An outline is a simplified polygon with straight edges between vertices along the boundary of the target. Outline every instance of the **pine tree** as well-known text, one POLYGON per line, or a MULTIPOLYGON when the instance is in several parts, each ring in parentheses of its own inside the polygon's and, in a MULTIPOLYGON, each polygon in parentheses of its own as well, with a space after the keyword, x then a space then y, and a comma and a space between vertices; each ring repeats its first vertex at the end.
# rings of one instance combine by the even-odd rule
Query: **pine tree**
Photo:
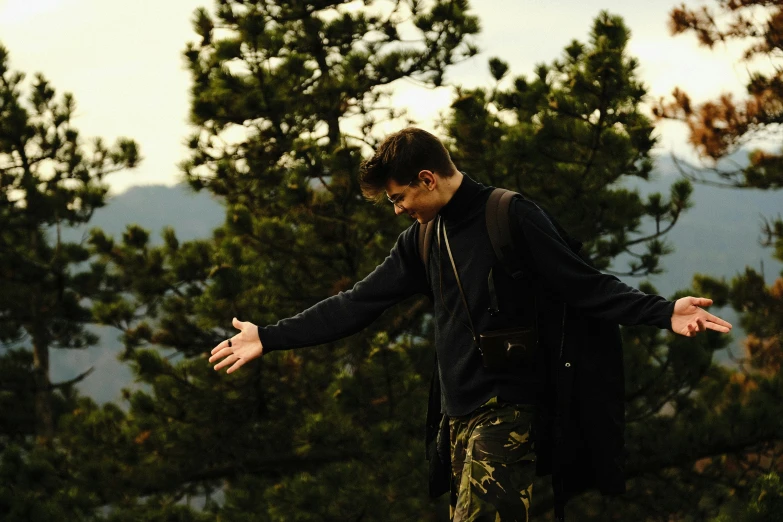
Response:
MULTIPOLYGON (((701 294, 712 296, 718 304, 729 304, 741 315, 740 324, 749 335, 743 342, 746 354, 731 367, 712 365, 689 397, 677 399, 668 415, 683 419, 668 428, 669 454, 680 462, 663 473, 650 474, 646 482, 649 490, 646 512, 685 520, 689 516, 706 520, 722 513, 720 520, 777 520, 780 491, 773 474, 780 473, 783 430, 781 419, 780 339, 782 330, 781 277, 768 286, 762 273, 748 268, 730 282, 702 275, 694 277, 694 288, 701 294), (765 501, 757 496, 764 489, 765 501), (651 488, 650 481, 659 483, 651 488)), ((777 135, 780 120, 781 74, 779 59, 783 7, 776 2, 718 0, 699 9, 675 8, 669 17, 672 34, 691 32, 708 48, 734 39, 748 44, 742 60, 752 65, 754 58, 763 57, 774 65, 771 74, 752 71, 747 86, 748 98, 738 101, 728 94, 696 106, 681 89, 675 89, 672 101, 660 101, 654 110, 656 117, 682 120, 689 127, 691 144, 702 159, 701 167, 681 163, 683 176, 699 183, 735 188, 779 189, 781 185, 780 153, 758 150, 748 152, 746 166, 720 160, 739 156, 757 138, 777 135)), ((776 249, 775 257, 783 261, 783 223, 778 219, 764 220, 763 243, 776 249)), ((646 444, 650 455, 657 444, 646 444)))
POLYGON ((490 71, 497 83, 493 89, 459 90, 447 128, 451 137, 454 158, 467 172, 492 185, 514 188, 539 203, 557 218, 570 233, 584 242, 583 254, 595 267, 623 275, 642 276, 661 272, 660 258, 671 249, 662 239, 690 204, 691 185, 685 180, 673 183, 668 198, 656 193, 643 200, 637 191, 625 188, 621 182, 630 178, 648 179, 653 166, 650 152, 654 145, 653 124, 643 113, 640 105, 646 92, 636 75, 637 59, 628 56, 625 49, 631 34, 621 19, 604 12, 594 21, 588 45, 574 40, 565 50, 561 58, 550 65, 538 65, 533 78, 508 78, 508 65, 497 57, 490 60, 490 71), (626 267, 613 269, 613 260, 621 255, 630 260, 626 267))
POLYGON ((224 199, 227 221, 208 240, 179 243, 173 230, 165 230, 163 246, 151 246, 148 232, 132 226, 119 241, 96 232, 90 242, 108 265, 117 290, 95 305, 99 318, 123 329, 127 358, 146 387, 129 394, 129 431, 143 451, 137 466, 126 469, 130 502, 117 507, 116 513, 153 513, 182 499, 206 498, 205 513, 219 512, 224 520, 407 520, 435 518, 435 507, 425 494, 426 473, 421 436, 432 352, 427 337, 426 300, 413 300, 351 338, 323 347, 273 354, 233 376, 217 375, 206 362, 207 351, 229 335, 232 316, 263 324, 272 323, 352 285, 381 261, 404 226, 388 208, 375 207, 362 199, 356 176, 360 162, 382 136, 375 126, 403 120, 400 111, 387 108, 393 82, 404 79, 433 86, 441 84, 448 66, 477 52, 469 40, 479 27, 464 1, 413 2, 369 2, 359 10, 338 1, 302 2, 218 1, 214 13, 199 9, 193 21, 201 40, 184 51, 193 77, 191 154, 182 166, 190 184, 224 199), (175 349, 173 359, 159 348, 175 349))
POLYGON ((0 459, 0 517, 4 520, 51 520, 62 516, 75 518, 91 513, 96 504, 79 482, 79 462, 70 460, 58 426, 71 416, 81 399, 72 387, 90 373, 91 368, 67 382, 51 383, 49 372, 50 350, 86 348, 98 340, 85 326, 94 322, 87 300, 96 298, 103 291, 101 267, 87 264, 91 259, 87 245, 62 240, 61 229, 89 222, 94 210, 105 205, 107 188, 103 178, 116 170, 135 167, 139 159, 136 143, 123 138, 110 148, 97 139, 88 149, 71 122, 77 105, 70 94, 59 97, 43 76, 37 74, 28 90, 23 87, 24 74, 10 70, 8 51, 0 45, 0 287, 0 459))
MULTIPOLYGON (((760 0, 714 0, 715 7, 703 6, 699 10, 683 7, 671 10, 669 27, 673 35, 690 32, 696 35, 700 44, 711 49, 716 45, 736 40, 746 45, 742 60, 752 68, 746 88, 748 95, 744 100, 735 100, 731 94, 723 94, 717 99, 694 105, 688 94, 678 88, 674 90, 671 101, 660 100, 655 110, 655 116, 683 121, 690 129, 690 143, 707 163, 706 167, 712 167, 717 160, 731 155, 760 137, 767 138, 780 135, 776 125, 783 121, 783 70, 780 64, 780 53, 783 47, 780 36, 783 31, 783 7, 780 3, 760 0), (766 73, 758 70, 758 61, 761 57, 772 65, 772 72, 766 73)), ((783 186, 783 157, 780 152, 756 150, 748 155, 749 165, 744 168, 727 170, 723 168, 686 169, 685 173, 699 182, 743 188, 778 189, 783 186)))

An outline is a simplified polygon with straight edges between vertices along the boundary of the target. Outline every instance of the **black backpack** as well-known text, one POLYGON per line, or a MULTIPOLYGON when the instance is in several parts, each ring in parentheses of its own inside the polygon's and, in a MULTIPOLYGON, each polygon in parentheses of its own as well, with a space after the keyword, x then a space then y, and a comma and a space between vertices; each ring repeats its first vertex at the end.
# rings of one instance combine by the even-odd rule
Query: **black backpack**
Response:
MULTIPOLYGON (((564 504, 568 498, 590 487, 598 486, 603 493, 620 493, 624 491, 622 464, 624 421, 624 382, 622 376, 622 357, 619 325, 582 316, 575 310, 569 308, 569 320, 562 325, 566 331, 583 333, 580 347, 570 346, 571 360, 590 359, 586 364, 575 364, 583 369, 575 385, 572 370, 558 378, 559 371, 553 372, 558 396, 550 405, 544 419, 539 421, 539 431, 546 432, 541 443, 537 443, 537 466, 539 475, 552 473, 556 515, 561 519, 564 504), (579 388, 599 379, 604 371, 613 375, 603 392, 612 399, 605 404, 580 400, 578 395, 591 396, 579 388)), ((448 436, 448 424, 440 413, 440 385, 436 360, 431 382, 426 424, 426 454, 430 464, 430 495, 436 497, 448 491, 450 467, 448 436)), ((523 196, 510 190, 494 188, 486 204, 486 227, 493 249, 499 262, 513 279, 521 277, 526 269, 520 257, 520 249, 515 248, 509 214, 512 201, 523 196)), ((429 254, 435 229, 435 220, 419 226, 418 243, 420 257, 428 272, 429 254)), ((578 254, 583 244, 570 237, 551 215, 544 213, 571 250, 578 254)))

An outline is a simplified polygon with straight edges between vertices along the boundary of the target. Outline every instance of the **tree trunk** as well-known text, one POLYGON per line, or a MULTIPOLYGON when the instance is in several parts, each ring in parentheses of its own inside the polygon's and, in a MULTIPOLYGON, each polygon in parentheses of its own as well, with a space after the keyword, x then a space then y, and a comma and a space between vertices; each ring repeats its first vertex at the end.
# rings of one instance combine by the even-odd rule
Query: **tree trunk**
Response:
POLYGON ((51 401, 51 384, 49 374, 49 357, 48 344, 42 339, 34 337, 33 344, 33 355, 35 391, 35 403, 36 435, 39 440, 48 441, 52 440, 54 433, 52 404, 51 401))

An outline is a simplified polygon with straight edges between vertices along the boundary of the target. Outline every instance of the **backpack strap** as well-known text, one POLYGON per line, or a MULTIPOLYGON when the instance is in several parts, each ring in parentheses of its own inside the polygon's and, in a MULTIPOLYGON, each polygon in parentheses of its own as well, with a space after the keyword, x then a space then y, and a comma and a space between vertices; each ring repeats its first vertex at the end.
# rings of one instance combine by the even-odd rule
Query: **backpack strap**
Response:
POLYGON ((418 234, 417 238, 418 242, 419 254, 424 266, 428 278, 429 280, 429 256, 431 248, 432 240, 435 229, 434 223, 435 219, 427 223, 419 225, 418 234))
POLYGON ((514 262, 515 258, 513 250, 513 244, 511 235, 509 213, 511 202, 515 196, 521 196, 516 192, 500 188, 495 188, 490 195, 486 207, 486 224, 491 243, 496 256, 513 278, 518 279, 523 273, 518 263, 514 262))
MULTIPOLYGON (((507 189, 495 188, 490 195, 486 207, 486 224, 492 246, 497 257, 504 266, 509 274, 516 279, 523 274, 518 264, 514 263, 513 244, 511 235, 509 214, 511 201, 518 193, 507 189)), ((429 278, 429 256, 435 228, 434 221, 419 225, 417 238, 420 257, 429 278)))
MULTIPOLYGON (((523 269, 514 253, 514 244, 511 232, 512 224, 509 215, 511 201, 516 197, 525 198, 520 193, 501 188, 495 188, 489 197, 486 208, 486 223, 489 236, 496 256, 508 273, 516 280, 523 275, 523 269)), ((572 251, 579 255, 583 244, 568 234, 562 226, 545 210, 538 207, 543 213, 572 251)))

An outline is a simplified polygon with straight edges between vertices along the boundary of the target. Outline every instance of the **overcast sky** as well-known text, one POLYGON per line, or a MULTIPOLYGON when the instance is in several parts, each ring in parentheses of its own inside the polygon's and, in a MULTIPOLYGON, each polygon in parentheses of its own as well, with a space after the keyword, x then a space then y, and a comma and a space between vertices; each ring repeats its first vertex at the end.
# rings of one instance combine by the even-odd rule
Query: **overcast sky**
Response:
MULTIPOLYGON (((138 170, 114 175, 110 181, 115 194, 138 184, 173 184, 182 180, 176 165, 185 157, 184 137, 188 134, 189 78, 181 55, 187 41, 195 40, 190 21, 193 11, 200 6, 212 7, 212 0, 0 0, 0 42, 9 49, 12 69, 28 73, 42 72, 59 92, 69 91, 75 96, 78 108, 75 124, 84 137, 100 136, 112 142, 117 136, 128 136, 139 142, 144 160, 138 170)), ((482 54, 455 68, 447 79, 466 86, 491 85, 486 63, 488 58, 495 55, 510 63, 512 75, 530 74, 537 63, 553 61, 574 38, 584 41, 594 18, 603 9, 622 16, 633 32, 629 52, 640 60, 640 75, 653 97, 668 95, 676 85, 684 88, 698 102, 728 91, 741 97, 746 76, 745 66, 737 62, 741 49, 720 47, 713 51, 698 48, 692 35, 670 36, 667 29, 667 13, 683 0, 475 0, 471 3, 483 26, 478 41, 482 54)), ((451 89, 421 90, 403 82, 396 86, 396 102, 409 108, 410 113, 427 129, 451 101, 451 89)), ((659 127, 661 138, 658 153, 688 155, 683 126, 670 123, 659 127)), ((689 0, 686 5, 704 5, 698 0, 689 0)))

